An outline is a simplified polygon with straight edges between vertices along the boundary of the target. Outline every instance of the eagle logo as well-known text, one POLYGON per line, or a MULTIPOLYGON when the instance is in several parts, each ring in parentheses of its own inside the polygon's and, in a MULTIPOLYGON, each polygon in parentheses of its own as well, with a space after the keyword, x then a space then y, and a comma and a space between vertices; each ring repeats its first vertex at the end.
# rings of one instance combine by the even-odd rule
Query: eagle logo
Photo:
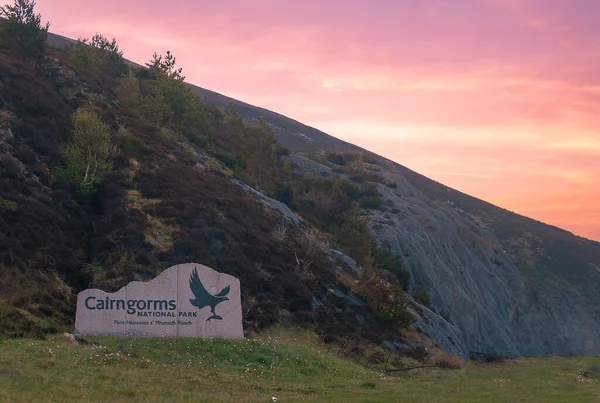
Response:
POLYGON ((199 309, 210 306, 212 315, 205 321, 210 321, 211 319, 222 320, 223 318, 215 313, 215 306, 222 302, 230 299, 227 296, 231 290, 229 285, 224 288, 217 294, 213 296, 206 289, 199 278, 196 267, 193 271, 191 274, 189 282, 190 288, 195 297, 194 299, 190 299, 191 304, 195 306, 199 309))

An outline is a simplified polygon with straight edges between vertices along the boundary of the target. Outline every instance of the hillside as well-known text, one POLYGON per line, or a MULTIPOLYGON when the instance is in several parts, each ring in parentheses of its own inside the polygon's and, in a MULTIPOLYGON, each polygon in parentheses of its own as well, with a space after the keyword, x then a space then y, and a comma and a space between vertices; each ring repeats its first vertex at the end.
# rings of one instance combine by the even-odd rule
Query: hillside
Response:
MULTIPOLYGON (((264 114, 272 125, 279 141, 296 152, 316 151, 363 152, 384 167, 378 174, 404 186, 392 191, 379 184, 389 204, 388 213, 364 212, 373 220, 372 231, 380 241, 391 245, 413 276, 412 288, 424 285, 433 297, 433 307, 450 317, 462 332, 460 354, 465 357, 470 352, 494 353, 508 356, 521 355, 597 353, 600 348, 600 296, 593 284, 600 282, 600 243, 579 237, 567 231, 506 210, 443 185, 394 162, 273 112, 237 101, 205 89, 191 86, 198 95, 217 105, 237 102, 241 116, 251 121, 264 114)), ((447 333, 432 337, 437 341, 448 339, 447 333)), ((322 159, 325 164, 335 169, 337 165, 322 159)), ((445 344, 445 348, 454 349, 454 343, 445 344)))
MULTIPOLYGON (((386 166, 381 176, 391 176, 396 182, 405 184, 402 196, 406 200, 414 197, 410 204, 391 198, 390 210, 398 209, 395 221, 385 229, 387 217, 379 217, 382 222, 372 227, 374 233, 381 241, 394 245, 394 251, 413 275, 413 288, 424 285, 434 297, 434 307, 452 317, 451 321, 463 329, 461 356, 472 352, 487 352, 505 355, 573 354, 597 352, 599 348, 600 296, 593 285, 600 280, 600 243, 576 236, 567 231, 511 212, 438 183, 403 166, 276 113, 238 101, 192 85, 196 94, 212 103, 223 106, 231 102, 238 104, 240 115, 250 121, 264 115, 273 126, 279 142, 297 152, 316 151, 362 152, 386 166), (430 223, 398 236, 398 228, 406 225, 406 214, 414 214, 414 208, 423 210, 430 223), (458 241, 466 249, 462 258, 447 255, 435 256, 440 249, 457 248, 456 236, 469 238, 470 244, 458 241), (452 235, 441 240, 439 232, 447 229, 447 220, 455 221, 452 235), (479 315, 479 324, 460 325, 464 316, 479 315), (499 278, 492 282, 479 277, 481 269, 493 277, 497 272, 499 278), (474 275, 461 276, 469 265, 474 275), (456 306, 473 310, 468 315, 456 306), (554 329, 550 335, 543 329, 554 329), (472 301, 475 294, 478 301, 472 301)), ((447 339, 447 335, 439 335, 438 340, 447 339)))
POLYGON ((166 75, 117 58, 103 71, 71 52, 77 48, 71 39, 50 35, 47 53, 38 65, 26 61, 8 45, 0 48, 0 312, 0 332, 13 336, 47 333, 72 327, 75 293, 91 286, 112 292, 132 280, 148 280, 175 263, 196 261, 241 278, 245 329, 252 331, 276 325, 312 327, 327 342, 334 342, 361 358, 372 348, 378 351, 391 348, 423 360, 423 347, 433 341, 438 347, 464 358, 474 355, 596 354, 600 352, 600 297, 594 288, 600 281, 600 244, 507 211, 439 184, 402 166, 275 113, 237 101, 235 111, 228 107, 232 99, 188 84, 205 102, 192 101, 167 69, 166 75), (109 146, 105 159, 114 168, 89 193, 81 192, 82 179, 75 181, 64 146, 73 140, 78 111, 92 111, 108 128, 109 146), (153 92, 161 84, 161 94, 153 92))
MULTIPOLYGON (((278 324, 314 327, 324 340, 342 345, 358 354, 385 341, 400 343, 403 339, 392 322, 381 317, 359 294, 359 274, 351 269, 352 259, 337 250, 331 233, 322 232, 296 216, 286 205, 272 198, 275 183, 300 183, 304 177, 283 168, 281 157, 274 155, 268 127, 246 125, 232 113, 186 98, 182 102, 194 109, 189 126, 182 125, 186 118, 155 121, 156 113, 125 107, 125 95, 115 95, 127 82, 90 69, 73 67, 68 52, 50 49, 39 65, 25 62, 9 47, 0 50, 2 132, 0 166, 1 205, 0 224, 0 331, 10 336, 37 335, 72 328, 76 292, 91 286, 112 292, 132 280, 149 280, 174 262, 197 261, 238 277, 241 281, 245 330, 252 331, 278 324), (87 176, 65 152, 65 144, 76 146, 72 136, 77 124, 104 127, 110 137, 105 160, 114 166, 110 174, 90 192, 81 186, 87 176), (255 190, 265 174, 263 186, 268 192, 255 190), (244 147, 254 147, 252 154, 245 154, 244 147), (271 162, 263 166, 263 157, 271 162)), ((134 89, 139 101, 160 102, 160 98, 134 89)), ((155 83, 138 70, 139 78, 129 78, 141 86, 155 83)), ((174 94, 187 96, 179 86, 174 94)))

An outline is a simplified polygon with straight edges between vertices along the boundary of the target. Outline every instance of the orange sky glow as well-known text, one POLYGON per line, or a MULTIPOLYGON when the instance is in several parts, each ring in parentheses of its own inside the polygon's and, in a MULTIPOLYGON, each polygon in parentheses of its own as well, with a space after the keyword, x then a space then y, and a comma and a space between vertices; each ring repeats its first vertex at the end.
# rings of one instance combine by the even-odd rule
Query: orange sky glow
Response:
POLYGON ((393 160, 446 185, 508 209, 566 229, 586 238, 600 240, 600 24, 600 0, 463 0, 459 1, 383 0, 366 1, 332 0, 325 1, 235 0, 209 1, 109 0, 99 1, 61 0, 37 0, 37 11, 51 23, 50 31, 73 38, 90 37, 97 32, 116 38, 127 59, 143 64, 155 53, 173 52, 188 82, 258 106, 273 110, 393 160))

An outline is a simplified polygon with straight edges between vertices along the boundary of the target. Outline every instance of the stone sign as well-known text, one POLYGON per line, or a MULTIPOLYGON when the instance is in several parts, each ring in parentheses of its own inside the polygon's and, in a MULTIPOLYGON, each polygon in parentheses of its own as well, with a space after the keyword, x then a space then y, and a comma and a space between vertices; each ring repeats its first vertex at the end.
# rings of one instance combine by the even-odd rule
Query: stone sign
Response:
POLYGON ((78 293, 75 327, 75 335, 105 335, 139 337, 204 337, 243 338, 240 284, 238 279, 230 275, 220 273, 204 265, 189 263, 170 267, 149 282, 132 282, 115 293, 109 293, 96 289, 88 289, 78 293))

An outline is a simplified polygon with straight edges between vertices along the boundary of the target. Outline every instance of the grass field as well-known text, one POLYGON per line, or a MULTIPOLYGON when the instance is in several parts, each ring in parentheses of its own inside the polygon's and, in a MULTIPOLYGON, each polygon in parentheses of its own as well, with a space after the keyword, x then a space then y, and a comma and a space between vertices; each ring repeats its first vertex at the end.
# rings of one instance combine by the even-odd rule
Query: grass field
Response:
POLYGON ((21 339, 0 341, 0 402, 67 402, 71 401, 102 402, 138 401, 151 402, 270 402, 273 395, 280 402, 589 402, 600 402, 600 359, 596 357, 566 359, 562 358, 523 359, 495 364, 478 365, 469 361, 461 370, 421 369, 390 376, 360 366, 336 356, 309 334, 295 336, 270 334, 251 339, 235 340, 90 338, 95 344, 73 345, 59 335, 43 340, 21 339), (589 376, 580 375, 580 371, 590 371, 589 376))

